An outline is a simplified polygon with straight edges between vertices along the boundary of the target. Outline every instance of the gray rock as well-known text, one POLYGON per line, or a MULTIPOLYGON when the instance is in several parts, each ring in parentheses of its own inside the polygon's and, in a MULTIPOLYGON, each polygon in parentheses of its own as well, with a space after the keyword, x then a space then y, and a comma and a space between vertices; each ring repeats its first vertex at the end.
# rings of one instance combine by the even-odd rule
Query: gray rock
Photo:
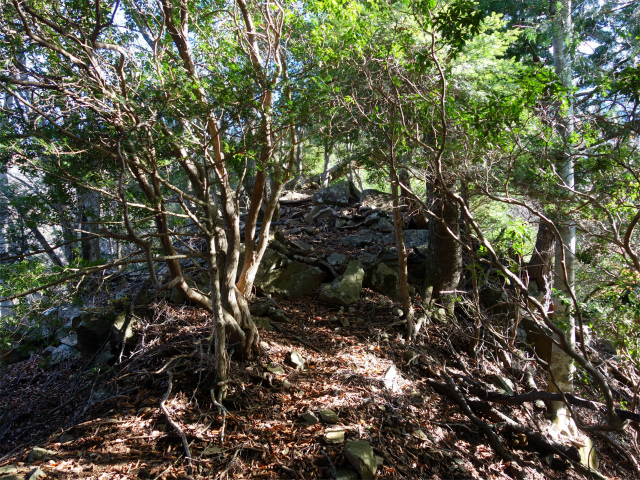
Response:
POLYGON ((0 467, 0 475, 4 475, 16 473, 18 472, 18 468, 12 465, 8 465, 6 466, 0 467))
MULTIPOLYGON (((403 230, 403 238, 406 248, 422 248, 429 245, 429 230, 425 229, 418 229, 416 230, 403 230)), ((388 234, 383 237, 383 242, 389 244, 395 244, 396 240, 395 238, 395 234, 388 234)))
POLYGON ((98 349, 102 347, 110 335, 112 326, 118 317, 118 312, 111 310, 90 309, 83 312, 80 316, 75 318, 73 324, 76 331, 78 340, 77 347, 84 357, 90 357, 94 355, 98 349))
POLYGON ((385 264, 383 263, 376 263, 374 266, 367 270, 364 280, 364 284, 365 286, 390 297, 391 298, 395 298, 399 297, 399 276, 397 272, 385 264))
POLYGON ((332 410, 330 409, 323 409, 318 412, 320 416, 320 417, 325 423, 334 424, 338 423, 339 419, 338 415, 332 410))
POLYGON ((314 204, 332 205, 339 206, 345 206, 359 198, 360 193, 352 182, 348 181, 346 182, 341 182, 327 187, 316 192, 313 196, 313 200, 314 204))
POLYGON ((400 377, 396 367, 392 364, 385 373, 384 379, 385 387, 389 390, 395 393, 399 390, 399 381, 400 377))
POLYGON ((490 382, 497 386, 502 393, 513 396, 515 393, 515 387, 512 381, 505 377, 498 375, 491 375, 487 377, 490 382))
POLYGON ((321 286, 319 299, 325 302, 338 305, 348 305, 358 301, 362 290, 362 284, 364 276, 364 270, 361 263, 357 261, 351 261, 343 275, 335 280, 330 284, 325 284, 321 286))
POLYGON ((44 471, 39 468, 37 468, 32 470, 25 476, 25 480, 38 480, 47 476, 47 475, 44 471))
POLYGON ((253 317, 253 321, 256 326, 266 331, 272 331, 273 327, 266 318, 257 317, 253 317))
POLYGON ((304 217, 305 222, 309 224, 313 224, 319 220, 325 218, 329 218, 335 216, 335 211, 331 208, 324 205, 315 205, 304 217))
POLYGON ((362 247, 375 244, 372 235, 355 234, 355 235, 346 236, 341 240, 343 245, 347 246, 356 247, 362 247))
POLYGON ((368 442, 360 440, 358 441, 347 442, 345 445, 345 456, 353 467, 363 480, 369 480, 374 478, 377 468, 377 461, 372 448, 368 442))
POLYGON ((49 365, 57 365, 72 358, 76 358, 81 356, 80 352, 76 349, 69 346, 64 343, 53 350, 49 359, 49 365))
POLYGON ((322 282, 327 276, 326 272, 316 267, 311 266, 298 262, 291 262, 283 269, 277 269, 266 275, 260 287, 266 292, 278 298, 292 299, 300 297, 319 287, 322 282))
POLYGON ((349 258, 345 255, 338 253, 335 252, 328 256, 327 258, 327 262, 331 265, 335 267, 339 267, 347 265, 349 262, 349 258))
MULTIPOLYGON (((265 277, 274 270, 286 267, 288 260, 286 256, 270 248, 267 248, 259 266, 256 275, 255 284, 260 286, 264 281, 265 277)), ((241 261, 242 265, 240 265, 238 270, 240 274, 244 261, 243 256, 241 256, 241 261)))
POLYGON ((75 333, 71 333, 60 340, 62 344, 66 345, 70 347, 75 348, 77 345, 78 341, 77 334, 75 333))
POLYGON ((380 232, 386 233, 391 232, 395 229, 393 225, 390 221, 385 218, 382 218, 378 221, 377 228, 380 232))
POLYGON ((309 411, 308 411, 301 415, 302 422, 303 421, 309 425, 313 425, 319 423, 319 419, 313 412, 309 411))
POLYGON ((282 309, 275 309, 272 311, 270 311, 269 316, 272 320, 276 321, 285 322, 290 322, 291 320, 282 309))
POLYGON ((308 253, 314 251, 313 246, 305 242, 299 240, 293 239, 289 241, 297 248, 302 252, 308 253))
POLYGON ((31 462, 42 460, 46 458, 55 454, 55 452, 47 450, 43 448, 39 447, 34 447, 30 454, 29 455, 28 461, 31 462))
POLYGON ((350 469, 339 469, 341 470, 336 470, 336 480, 358 480, 358 474, 354 471, 350 469))
POLYGON ((285 363, 290 366, 298 370, 303 370, 305 365, 305 359, 299 353, 295 351, 291 351, 286 355, 285 359, 285 363))
POLYGON ((363 190, 360 196, 360 203, 365 207, 372 207, 381 209, 387 212, 391 213, 393 210, 392 195, 373 189, 367 189, 363 190))
POLYGON ((124 342, 128 344, 134 344, 137 340, 134 330, 137 324, 137 320, 133 317, 127 318, 127 314, 123 312, 118 314, 111 327, 111 331, 117 342, 124 342))
POLYGON ((340 229, 344 227, 347 223, 347 220, 340 218, 339 218, 335 220, 335 227, 336 229, 340 229))
POLYGON ((368 215, 367 216, 364 221, 364 224, 367 226, 377 225, 378 223, 383 217, 382 211, 374 211, 368 215))
POLYGON ((20 477, 15 475, 5 475, 1 477, 0 476, 0 480, 24 480, 24 477, 20 477))

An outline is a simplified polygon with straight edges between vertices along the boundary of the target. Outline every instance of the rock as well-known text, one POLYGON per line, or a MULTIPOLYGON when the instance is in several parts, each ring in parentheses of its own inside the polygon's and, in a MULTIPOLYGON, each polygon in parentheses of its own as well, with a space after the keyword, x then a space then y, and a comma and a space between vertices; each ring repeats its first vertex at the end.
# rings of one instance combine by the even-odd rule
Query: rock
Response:
POLYGON ((515 395, 515 388, 513 382, 509 379, 505 377, 498 375, 491 375, 487 377, 490 382, 497 386, 499 390, 503 393, 511 396, 515 395))
POLYGON ((85 358, 91 357, 100 349, 110 336, 111 328, 119 315, 116 311, 110 310, 92 310, 85 310, 81 315, 75 318, 73 322, 77 335, 77 348, 85 358))
POLYGON ((5 475, 0 477, 0 480, 24 480, 24 477, 20 477, 15 475, 5 475))
POLYGON ((256 326, 267 331, 271 331, 273 330, 273 326, 269 323, 268 319, 259 317, 253 317, 253 321, 256 326))
POLYGON ((37 468, 32 470, 25 476, 25 480, 38 480, 47 476, 47 475, 44 471, 39 468, 37 468))
POLYGON ((75 333, 71 333, 60 340, 61 344, 67 345, 68 346, 74 348, 77 346, 78 341, 77 334, 75 333))
POLYGON ((325 442, 332 444, 339 444, 344 442, 345 438, 345 434, 346 432, 344 428, 329 428, 325 430, 324 437, 325 442))
POLYGON ((58 442, 63 443, 68 443, 74 441, 75 439, 72 435, 68 434, 64 433, 66 434, 62 434, 58 439, 58 442))
POLYGON ((285 375, 285 371, 283 367, 281 366, 270 364, 266 366, 266 370, 271 373, 277 375, 285 375))
MULTIPOLYGON (((267 275, 274 270, 286 267, 288 260, 286 256, 271 248, 267 248, 259 266, 256 275, 255 284, 259 286, 264 282, 267 275)), ((238 276, 242 269, 244 260, 242 255, 241 257, 241 264, 238 270, 238 276)))
POLYGON ((340 229, 344 227, 347 223, 347 220, 339 218, 338 217, 335 221, 335 227, 336 229, 340 229))
POLYGON ((320 229, 316 227, 303 227, 302 230, 308 235, 312 236, 317 234, 320 233, 320 229))
POLYGON ((349 327, 350 323, 348 319, 344 318, 341 318, 340 321, 341 325, 345 328, 349 327))
POLYGON ((400 377, 396 368, 394 365, 391 365, 385 373, 384 379, 385 387, 389 390, 395 393, 399 390, 399 381, 400 377))
MULTIPOLYGON (((421 249, 429 245, 429 230, 425 229, 417 229, 415 230, 403 230, 403 238, 405 245, 406 249, 415 248, 421 249)), ((395 234, 388 234, 383 237, 383 242, 389 244, 395 244, 396 240, 395 238, 395 234)))
POLYGON ((380 262, 367 270, 364 280, 364 284, 365 286, 390 297, 391 298, 397 298, 400 296, 399 285, 399 276, 397 272, 385 264, 380 262))
POLYGON ((285 357, 285 364, 289 365, 297 370, 303 370, 305 365, 305 360, 299 353, 295 351, 290 351, 285 357))
POLYGON ((407 363, 411 362, 412 365, 417 365, 418 363, 418 355, 416 351, 412 350, 408 350, 403 353, 403 359, 405 363, 407 363))
POLYGON ((328 256, 327 258, 327 262, 334 267, 339 267, 347 265, 349 262, 349 258, 345 255, 338 253, 335 252, 328 256))
POLYGON ((123 312, 118 314, 111 328, 112 333, 117 342, 124 342, 131 345, 136 343, 137 339, 134 331, 137 321, 133 316, 127 319, 127 315, 123 312))
POLYGON ((363 480, 367 480, 374 479, 377 468, 377 462, 371 446, 368 442, 360 440, 358 441, 347 442, 345 445, 345 456, 353 467, 363 480))
POLYGON ((313 196, 313 203, 316 204, 340 206, 347 206, 351 201, 355 201, 360 197, 360 193, 352 182, 349 181, 345 182, 341 182, 327 187, 316 192, 313 196))
POLYGON ((336 475, 335 479, 338 480, 358 480, 358 475, 355 471, 348 469, 339 469, 341 470, 336 470, 336 475))
POLYGON ((302 422, 303 421, 309 425, 313 425, 319 423, 319 419, 313 412, 309 411, 308 411, 301 415, 302 422))
POLYGON ((0 467, 0 475, 4 475, 16 473, 18 472, 18 468, 12 465, 8 465, 6 466, 0 467))
POLYGON ((363 207, 372 207, 381 209, 389 213, 393 212, 393 204, 391 195, 374 189, 366 189, 361 192, 360 198, 360 202, 363 207))
POLYGON ((319 299, 324 302, 339 305, 348 305, 357 302, 360 297, 364 275, 364 270, 361 263, 357 261, 351 261, 343 275, 335 280, 330 284, 323 284, 320 291, 319 299))
POLYGON ((313 224, 319 220, 325 218, 329 218, 335 216, 337 212, 330 207, 323 205, 315 205, 304 217, 305 222, 309 224, 313 224))
POLYGON ((42 460, 46 458, 55 454, 55 452, 44 449, 40 447, 34 447, 30 454, 29 455, 28 459, 29 463, 36 461, 42 460))
POLYGON ((395 307, 392 310, 392 314, 397 317, 402 317, 404 313, 401 308, 395 307))
POLYGON ((325 423, 334 424, 338 423, 339 419, 338 415, 332 410, 330 409, 324 409, 319 411, 319 412, 320 417, 325 423))
POLYGON ((316 267, 311 266, 298 262, 291 262, 283 269, 278 269, 273 271, 266 275, 260 287, 267 293, 279 298, 291 299, 300 297, 319 287, 322 282, 326 277, 327 273, 316 267))
POLYGON ((312 252, 314 250, 312 246, 309 244, 300 240, 292 239, 291 238, 290 243, 300 250, 301 252, 308 253, 312 252))
POLYGON ((393 232, 394 228, 393 224, 388 220, 386 218, 382 218, 378 221, 377 228, 380 232, 386 233, 393 232))
POLYGON ((383 217, 382 211, 373 211, 372 213, 368 214, 363 223, 367 226, 377 225, 378 223, 383 217))
POLYGON ((51 366, 59 364, 67 360, 74 358, 80 357, 81 355, 79 351, 63 343, 52 351, 48 361, 51 366))
POLYGON ((343 237, 341 241, 343 245, 353 247, 362 247, 375 244, 373 237, 369 235, 356 234, 344 237, 343 237))
POLYGON ((291 320, 282 309, 276 309, 272 311, 271 310, 269 316, 272 320, 276 321, 285 322, 290 322, 291 320))

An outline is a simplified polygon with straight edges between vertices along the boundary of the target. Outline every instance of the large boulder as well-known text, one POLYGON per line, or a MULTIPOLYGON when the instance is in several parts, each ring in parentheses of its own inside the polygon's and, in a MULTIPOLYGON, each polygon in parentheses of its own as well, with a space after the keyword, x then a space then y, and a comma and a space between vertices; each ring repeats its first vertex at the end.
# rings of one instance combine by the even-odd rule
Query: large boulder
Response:
POLYGON ((276 269, 269 272, 263 277, 260 286, 265 292, 278 298, 292 299, 300 297, 319 287, 328 274, 319 268, 293 261, 289 263, 285 268, 276 269))
POLYGON ((341 206, 347 206, 350 202, 359 200, 360 193, 351 181, 346 181, 329 186, 316 192, 313 196, 313 200, 314 204, 341 206))
MULTIPOLYGON (((399 280, 399 276, 398 272, 384 263, 380 262, 367 269, 364 281, 365 286, 375 291, 383 294, 391 298, 400 298, 399 280)), ((410 295, 415 291, 413 287, 409 285, 408 287, 410 295)))
POLYGON ((328 303, 340 305, 348 305, 357 302, 360 297, 364 275, 364 270, 362 264, 357 261, 351 261, 343 275, 335 280, 330 284, 325 284, 321 287, 319 299, 328 303))
POLYGON ((391 213, 393 210, 392 196, 390 194, 382 192, 378 190, 372 189, 364 189, 360 195, 360 202, 362 206, 382 209, 387 212, 391 213))
POLYGON ((73 319, 73 327, 77 333, 77 349, 81 352, 84 357, 91 357, 99 350, 108 339, 110 335, 112 327, 120 315, 124 317, 125 313, 119 313, 113 310, 87 309, 79 316, 73 319))

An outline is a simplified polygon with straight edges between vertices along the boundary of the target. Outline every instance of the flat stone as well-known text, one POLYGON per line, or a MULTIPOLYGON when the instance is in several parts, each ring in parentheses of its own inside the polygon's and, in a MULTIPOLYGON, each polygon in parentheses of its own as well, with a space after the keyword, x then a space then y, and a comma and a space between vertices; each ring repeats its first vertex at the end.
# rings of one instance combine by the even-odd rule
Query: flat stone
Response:
POLYGON ((327 261, 330 265, 335 266, 340 266, 345 265, 349 263, 349 258, 345 255, 335 252, 333 253, 327 257, 327 261))
POLYGON ((374 479, 377 469, 377 461, 370 443, 360 440, 358 441, 347 442, 345 445, 345 456, 353 467, 363 480, 369 480, 374 479))
POLYGON ((14 475, 6 475, 0 477, 0 480, 25 480, 23 479, 25 478, 14 475))
POLYGON ((222 448, 216 446, 212 446, 205 449, 202 453, 204 455, 214 455, 222 452, 222 448))
POLYGON ((345 435, 346 431, 342 428, 329 428, 325 430, 324 439, 327 443, 338 444, 345 442, 345 435))
POLYGON ((284 375, 285 371, 283 367, 281 366, 272 365, 268 365, 265 369, 271 373, 278 375, 284 375))
POLYGON ((395 393, 399 390, 399 375, 397 370, 395 366, 391 365, 385 373, 384 379, 385 387, 395 393))
POLYGON ((18 472, 18 468, 12 465, 8 465, 6 466, 0 467, 0 475, 4 475, 16 473, 18 472))
POLYGON ((290 242, 297 248, 303 252, 307 253, 313 251, 313 246, 307 243, 300 240, 295 239, 291 239, 290 242))
POLYGON ((319 411, 319 414, 322 420, 326 423, 332 424, 336 424, 339 420, 338 416, 333 410, 329 409, 324 409, 319 411))

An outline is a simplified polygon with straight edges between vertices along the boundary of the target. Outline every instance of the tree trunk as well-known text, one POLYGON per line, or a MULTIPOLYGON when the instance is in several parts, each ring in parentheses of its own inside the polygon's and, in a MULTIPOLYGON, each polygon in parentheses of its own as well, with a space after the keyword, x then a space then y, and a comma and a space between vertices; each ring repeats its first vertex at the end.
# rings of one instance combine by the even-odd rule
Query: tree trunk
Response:
MULTIPOLYGON (((572 87, 572 70, 569 46, 572 35, 572 0, 551 0, 550 11, 552 18, 552 28, 555 71, 563 86, 570 91, 572 87)), ((575 281, 574 269, 576 238, 576 231, 569 218, 563 218, 559 223, 560 238, 556 246, 555 280, 554 285, 556 290, 564 293, 567 298, 571 298, 575 281)), ((570 139, 573 129, 573 109, 572 98, 569 96, 569 105, 565 116, 559 114, 556 130, 562 142, 562 150, 559 156, 558 173, 568 189, 574 189, 574 167, 572 157, 568 151, 570 139)), ((574 390, 572 378, 575 368, 570 358, 560 349, 554 345, 550 365, 550 374, 556 382, 549 381, 549 391, 559 390, 570 393, 574 390)), ((561 320, 566 326, 566 341, 572 349, 575 345, 575 320, 569 311, 560 303, 556 301, 555 310, 556 321, 561 320)), ((563 402, 552 402, 550 411, 554 419, 562 428, 572 424, 568 411, 563 402)))
POLYGON ((100 243, 100 238, 92 235, 98 232, 96 226, 99 221, 101 213, 100 208, 100 193, 91 190, 82 192, 79 196, 79 202, 81 223, 80 227, 81 233, 81 249, 82 259, 87 261, 94 262, 101 258, 100 243))
MULTIPOLYGON (((427 191, 431 193, 431 202, 428 198, 427 206, 431 203, 431 211, 435 213, 433 218, 429 218, 429 255, 427 259, 427 270, 423 287, 423 301, 428 303, 431 308, 435 305, 437 309, 435 313, 441 317, 445 315, 452 316, 455 303, 453 299, 460 280, 462 265, 461 247, 452 236, 459 236, 460 231, 459 220, 459 210, 457 202, 445 193, 443 189, 438 186, 435 179, 433 185, 427 185, 427 191)), ((447 190, 453 191, 455 187, 452 183, 447 190)))
POLYGON ((540 220, 533 254, 527 266, 527 271, 529 278, 529 290, 532 294, 539 293, 542 297, 541 304, 548 310, 551 303, 552 284, 553 274, 553 254, 556 240, 554 234, 549 225, 540 220))

